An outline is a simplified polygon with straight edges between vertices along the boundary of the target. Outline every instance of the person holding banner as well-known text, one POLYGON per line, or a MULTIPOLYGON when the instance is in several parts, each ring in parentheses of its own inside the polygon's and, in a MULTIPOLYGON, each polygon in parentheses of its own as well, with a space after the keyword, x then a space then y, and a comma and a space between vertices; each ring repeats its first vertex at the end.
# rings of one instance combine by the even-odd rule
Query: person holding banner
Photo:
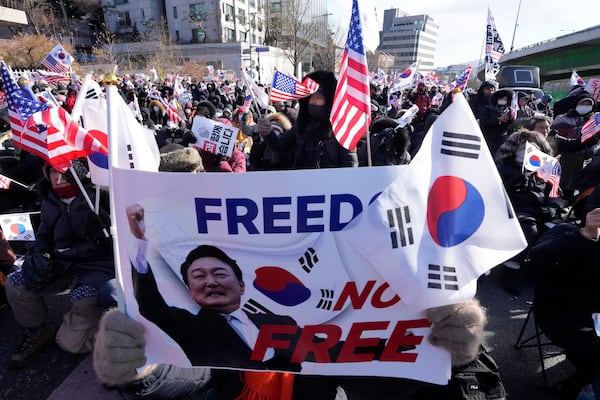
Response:
POLYGON ((315 71, 306 76, 319 84, 319 88, 316 93, 300 99, 297 123, 290 130, 278 135, 273 131, 271 121, 263 116, 257 120, 257 131, 265 140, 267 144, 274 152, 281 153, 292 150, 294 154, 294 169, 350 167, 358 167, 358 161, 356 152, 345 149, 334 137, 330 120, 330 115, 337 82, 333 73, 328 71, 315 71))
MULTIPOLYGON (((42 199, 41 210, 41 220, 33 247, 25 257, 22 268, 9 275, 6 286, 6 294, 16 320, 25 331, 21 345, 11 357, 10 368, 21 368, 35 358, 43 348, 55 339, 58 345, 64 350, 71 353, 86 353, 92 350, 94 337, 101 314, 97 299, 99 289, 114 276, 114 263, 112 241, 107 232, 108 220, 107 213, 101 212, 103 219, 91 209, 70 171, 63 174, 48 166, 44 168, 45 178, 39 186, 42 199), (43 295, 55 293, 71 285, 70 298, 72 305, 64 317, 58 331, 48 322, 48 312, 43 295)), ((84 183, 87 171, 80 161, 72 160, 73 170, 84 183)))

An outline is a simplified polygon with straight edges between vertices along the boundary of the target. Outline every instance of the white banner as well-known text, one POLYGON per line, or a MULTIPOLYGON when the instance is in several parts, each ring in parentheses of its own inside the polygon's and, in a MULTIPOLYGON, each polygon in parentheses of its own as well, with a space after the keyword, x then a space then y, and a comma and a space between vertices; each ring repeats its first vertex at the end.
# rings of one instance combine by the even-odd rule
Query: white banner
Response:
POLYGON ((460 302, 474 296, 477 276, 519 252, 526 244, 473 115, 463 98, 449 107, 433 126, 413 164, 402 166, 216 174, 157 173, 113 168, 114 218, 118 235, 119 275, 124 288, 127 313, 147 326, 148 363, 165 362, 184 366, 199 365, 259 370, 271 369, 322 375, 361 375, 400 377, 445 384, 450 375, 450 354, 429 344, 430 322, 423 317, 426 307, 460 302), (208 247, 212 253, 223 252, 240 267, 242 274, 239 284, 228 287, 208 281, 203 268, 223 269, 220 256, 202 261, 192 253, 184 271, 190 289, 184 283, 181 267, 191 250, 206 252, 208 247), (250 324, 255 338, 214 309, 216 303, 233 298, 234 312, 223 311, 250 324))

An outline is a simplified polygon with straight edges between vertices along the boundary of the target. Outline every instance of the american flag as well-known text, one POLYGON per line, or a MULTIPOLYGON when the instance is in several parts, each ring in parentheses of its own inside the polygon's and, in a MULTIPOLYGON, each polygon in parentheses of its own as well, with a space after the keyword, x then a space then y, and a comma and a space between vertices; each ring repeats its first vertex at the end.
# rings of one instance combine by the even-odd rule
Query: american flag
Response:
POLYGON ((27 119, 33 114, 39 111, 46 110, 50 104, 43 103, 32 98, 19 87, 12 76, 5 63, 1 61, 1 73, 7 100, 10 126, 13 134, 16 138, 20 137, 27 119))
POLYGON ((581 129, 581 143, 585 142, 596 134, 600 131, 600 113, 596 113, 586 121, 583 125, 581 129))
POLYGON ((89 155, 94 152, 98 152, 108 155, 108 139, 106 133, 95 130, 87 131, 76 123, 62 107, 52 107, 43 111, 35 113, 27 120, 22 134, 19 139, 15 141, 15 145, 48 161, 51 166, 63 173, 70 165, 71 160, 89 155))
POLYGON ((8 189, 12 181, 10 178, 0 174, 0 189, 8 189))
POLYGON ((69 71, 70 66, 74 60, 72 56, 63 48, 61 44, 57 44, 49 54, 42 60, 41 64, 51 71, 59 74, 63 74, 69 71))
POLYGON ((307 78, 302 82, 297 81, 294 77, 289 76, 278 71, 275 71, 270 98, 272 102, 292 100, 306 97, 314 93, 318 90, 319 86, 313 79, 307 78))
POLYGON ((245 98, 244 101, 243 105, 239 107, 242 112, 248 112, 250 108, 252 99, 252 96, 248 94, 245 98))
POLYGON ((66 75, 62 73, 58 73, 50 71, 45 71, 39 70, 38 73, 40 77, 40 79, 45 81, 46 83, 50 83, 67 82, 70 80, 66 75))
MULTIPOLYGON (((558 159, 550 156, 548 156, 544 153, 536 149, 539 154, 542 154, 537 158, 542 160, 542 165, 535 170, 536 175, 540 178, 546 182, 551 184, 551 190, 548 197, 555 198, 559 198, 559 192, 560 178, 562 170, 560 163, 558 159), (548 158, 544 158, 545 155, 548 158)), ((528 142, 526 145, 526 149, 532 145, 528 142)), ((531 168, 525 168, 531 170, 531 168)))
POLYGON ((470 76, 472 72, 472 66, 468 65, 460 74, 458 78, 457 79, 455 87, 456 88, 460 89, 461 91, 465 91, 467 85, 470 78, 470 76))
POLYGON ((180 122, 185 124, 185 122, 181 117, 178 111, 174 105, 170 103, 169 103, 165 109, 168 116, 169 120, 176 124, 180 122))
POLYGON ((370 123, 370 114, 371 108, 370 104, 369 75, 362 33, 362 26, 358 6, 358 0, 353 0, 352 13, 346 45, 343 56, 331 114, 331 120, 334 134, 339 143, 347 149, 354 150, 362 135, 367 131, 367 127, 370 123))
POLYGON ((561 172, 562 172, 561 166, 559 161, 556 161, 552 169, 551 174, 547 181, 547 182, 551 184, 552 188, 549 194, 549 197, 554 198, 559 198, 559 189, 561 172))

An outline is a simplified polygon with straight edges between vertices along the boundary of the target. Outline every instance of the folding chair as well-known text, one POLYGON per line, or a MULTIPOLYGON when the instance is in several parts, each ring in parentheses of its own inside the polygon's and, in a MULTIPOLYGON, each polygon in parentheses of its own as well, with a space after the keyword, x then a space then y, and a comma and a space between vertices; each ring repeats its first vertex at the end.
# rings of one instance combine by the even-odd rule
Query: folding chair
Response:
POLYGON ((544 353, 542 347, 553 345, 549 340, 542 341, 542 335, 544 335, 533 315, 534 305, 533 301, 528 301, 529 309, 525 320, 522 326, 514 346, 518 349, 529 347, 537 347, 545 387, 549 388, 546 370, 544 362, 546 358, 550 358, 563 353, 562 351, 548 352, 544 353), (524 333, 530 320, 534 323, 535 334, 527 338, 523 338, 524 333), (535 339, 535 343, 529 343, 535 339))

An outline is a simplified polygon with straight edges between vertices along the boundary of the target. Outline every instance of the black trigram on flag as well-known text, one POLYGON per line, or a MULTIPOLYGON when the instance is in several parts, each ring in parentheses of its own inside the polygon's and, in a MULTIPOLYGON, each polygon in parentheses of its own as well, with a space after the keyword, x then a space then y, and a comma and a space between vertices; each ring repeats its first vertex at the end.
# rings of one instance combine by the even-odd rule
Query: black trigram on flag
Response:
POLYGON ((466 158, 477 159, 479 155, 481 147, 481 138, 478 136, 444 131, 441 146, 441 154, 466 158))
POLYGON ((313 248, 309 247, 302 257, 301 256, 298 260, 300 264, 300 265, 305 272, 310 273, 316 264, 319 260, 315 250, 313 248))
POLYGON ((242 306, 242 310, 250 314, 273 314, 273 312, 255 300, 254 299, 250 299, 242 306))
POLYGON ((331 289, 320 289, 321 293, 321 298, 319 302, 316 307, 317 308, 325 310, 330 310, 333 304, 333 300, 335 292, 331 289))
POLYGON ((429 264, 428 269, 428 288, 433 289, 442 289, 446 290, 459 291, 458 279, 455 267, 447 266, 442 266, 433 264, 429 264))
POLYGON ((393 209, 387 210, 388 222, 391 229, 390 235, 392 248, 398 248, 399 245, 403 247, 414 244, 413 232, 410 226, 411 222, 411 218, 409 208, 408 206, 404 206, 393 209))
POLYGON ((128 156, 129 164, 130 169, 135 169, 135 163, 133 159, 133 152, 131 144, 127 144, 126 149, 127 147, 127 152, 128 156))

